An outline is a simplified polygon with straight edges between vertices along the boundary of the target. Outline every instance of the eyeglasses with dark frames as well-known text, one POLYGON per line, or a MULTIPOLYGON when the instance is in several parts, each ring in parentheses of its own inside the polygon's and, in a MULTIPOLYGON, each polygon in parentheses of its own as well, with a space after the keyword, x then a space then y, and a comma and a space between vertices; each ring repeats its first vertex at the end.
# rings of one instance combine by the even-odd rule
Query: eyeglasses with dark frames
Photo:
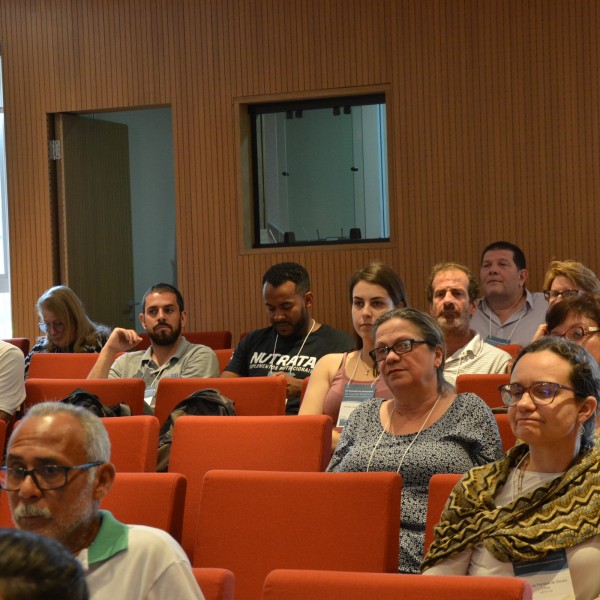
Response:
POLYGON ((390 346, 384 347, 379 347, 374 349, 369 352, 369 355, 375 363, 385 360, 391 351, 393 350, 395 354, 400 355, 412 351, 415 344, 426 344, 427 340, 409 338, 396 341, 395 343, 390 346))
POLYGON ((68 478, 68 473, 75 470, 88 470, 103 464, 103 461, 94 461, 79 465, 71 466, 49 465, 45 465, 33 468, 28 470, 20 467, 10 467, 4 466, 0 467, 0 487, 5 490, 10 491, 15 491, 19 489, 27 476, 31 476, 37 487, 41 490, 56 490, 64 487, 69 483, 68 478))
POLYGON ((38 325, 40 330, 44 333, 48 333, 52 329, 57 333, 61 333, 65 330, 65 325, 58 321, 50 322, 46 322, 42 321, 38 323, 38 325))
POLYGON ((537 405, 548 405, 552 403, 559 389, 569 390, 579 397, 584 395, 572 388, 553 382, 541 382, 535 382, 531 385, 527 387, 517 383, 506 384, 498 387, 503 402, 507 407, 515 406, 522 398, 525 393, 528 393, 532 401, 537 405))
POLYGON ((543 292, 544 296, 547 301, 553 300, 559 297, 565 298, 574 297, 578 296, 584 293, 582 290, 572 289, 560 291, 556 290, 544 290, 543 292))
POLYGON ((600 331, 600 327, 584 327, 580 325, 575 325, 562 334, 557 334, 551 331, 551 335, 553 336, 565 338, 570 341, 578 342, 587 337, 599 331, 600 331))

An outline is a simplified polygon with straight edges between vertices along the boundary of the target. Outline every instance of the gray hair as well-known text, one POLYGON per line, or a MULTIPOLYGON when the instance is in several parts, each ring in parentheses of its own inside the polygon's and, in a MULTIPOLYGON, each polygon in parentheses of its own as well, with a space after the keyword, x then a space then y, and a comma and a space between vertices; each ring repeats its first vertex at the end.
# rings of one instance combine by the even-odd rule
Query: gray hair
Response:
POLYGON ((403 308, 390 311, 379 317, 375 322, 372 330, 374 339, 376 338, 378 329, 383 323, 392 319, 401 319, 410 322, 418 328, 421 336, 426 342, 429 347, 434 350, 435 348, 440 347, 442 351, 442 359, 440 364, 436 370, 439 393, 447 393, 453 391, 452 387, 445 379, 443 373, 445 364, 446 350, 446 345, 443 333, 435 319, 426 313, 413 308, 403 308))
POLYGON ((90 462, 98 460, 104 462, 110 462, 111 448, 110 442, 107 431, 100 419, 90 411, 84 408, 59 402, 42 402, 31 407, 22 420, 23 422, 33 417, 40 417, 53 415, 61 413, 69 414, 78 420, 84 432, 84 445, 87 455, 87 460, 90 462))

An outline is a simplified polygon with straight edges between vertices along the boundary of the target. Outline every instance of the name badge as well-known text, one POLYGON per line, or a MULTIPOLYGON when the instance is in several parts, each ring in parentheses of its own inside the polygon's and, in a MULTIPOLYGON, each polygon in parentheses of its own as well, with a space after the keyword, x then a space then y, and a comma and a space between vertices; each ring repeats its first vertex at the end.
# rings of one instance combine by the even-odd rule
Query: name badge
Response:
POLYGON ((515 576, 525 579, 531 586, 534 600, 552 600, 556 599, 565 600, 576 600, 565 549, 548 554, 541 560, 516 563, 512 563, 515 576))
POLYGON ((144 399, 147 404, 153 408, 154 408, 155 402, 155 388, 151 386, 147 386, 144 391, 144 399))
POLYGON ((336 427, 342 428, 345 426, 350 415, 362 402, 375 396, 374 389, 369 385, 349 384, 345 386, 343 398, 340 408, 338 419, 336 427))
POLYGON ((511 343, 509 339, 506 339, 490 335, 486 338, 485 342, 497 346, 507 345, 511 343))

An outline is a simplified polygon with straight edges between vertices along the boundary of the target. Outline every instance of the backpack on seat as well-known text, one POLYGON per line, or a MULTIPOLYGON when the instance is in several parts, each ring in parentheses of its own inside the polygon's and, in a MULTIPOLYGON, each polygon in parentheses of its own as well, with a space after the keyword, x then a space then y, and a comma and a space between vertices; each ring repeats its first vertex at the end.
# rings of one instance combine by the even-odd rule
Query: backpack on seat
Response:
POLYGON ((97 396, 81 388, 77 388, 67 397, 60 401, 60 402, 86 408, 99 417, 112 417, 131 416, 131 412, 130 408, 127 404, 121 403, 110 406, 103 404, 97 396))
POLYGON ((224 396, 217 390, 213 388, 198 390, 177 404, 161 427, 159 434, 157 472, 167 472, 175 423, 180 416, 235 416, 234 401, 224 396))

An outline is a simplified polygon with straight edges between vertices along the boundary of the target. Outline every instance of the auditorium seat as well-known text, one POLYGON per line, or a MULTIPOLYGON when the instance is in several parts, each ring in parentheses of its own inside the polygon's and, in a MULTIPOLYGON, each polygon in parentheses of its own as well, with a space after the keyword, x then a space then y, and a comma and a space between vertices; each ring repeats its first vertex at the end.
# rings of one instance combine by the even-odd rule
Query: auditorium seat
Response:
POLYGON ((457 393, 472 392, 476 394, 482 398, 490 408, 494 408, 504 406, 502 402, 498 386, 505 384, 510 383, 510 374, 459 374, 456 380, 456 387, 457 393))
POLYGON ((201 589, 205 600, 233 600, 234 596, 235 578, 232 572, 226 569, 212 568, 192 568, 193 572, 197 582, 201 589))
POLYGON ((369 599, 386 600, 479 600, 486 598, 493 600, 532 600, 532 591, 528 582, 516 577, 433 576, 379 573, 358 573, 335 571, 287 570, 273 570, 266 578, 262 593, 262 600, 361 600, 369 599))
POLYGON ((426 553, 434 538, 433 528, 438 523, 444 507, 453 489, 462 476, 461 474, 445 474, 436 474, 431 477, 429 487, 424 548, 426 553))
POLYGON ((73 378, 86 379, 98 359, 99 353, 34 353, 31 358, 29 367, 28 378, 49 378, 58 379, 73 378))
POLYGON ((112 487, 101 503, 101 507, 110 511, 122 523, 145 525, 158 528, 168 532, 179 542, 181 538, 183 511, 186 489, 186 480, 183 475, 172 473, 123 473, 117 472, 112 487))
POLYGON ((145 415, 138 415, 118 418, 110 417, 101 419, 108 433, 111 444, 111 461, 115 466, 118 472, 156 472, 159 431, 159 423, 156 417, 145 415))
MULTIPOLYGON (((25 412, 34 404, 46 401, 56 401, 61 400, 70 395, 75 389, 82 389, 97 396, 103 404, 110 406, 120 403, 126 404, 130 407, 132 415, 142 415, 144 408, 144 395, 145 385, 143 379, 52 379, 30 378, 25 382, 26 398, 22 406, 25 412)), ((49 356, 59 356, 57 355, 45 355, 49 356)))
POLYGON ((198 517, 197 507, 199 503, 204 476, 209 470, 222 469, 283 471, 323 471, 328 465, 331 453, 332 422, 328 416, 321 415, 289 417, 285 416, 225 417, 193 416, 181 417, 176 420, 170 458, 169 471, 184 474, 187 479, 187 486, 182 543, 188 555, 192 556, 195 529, 198 517))
POLYGON ((307 473, 248 471, 210 471, 205 476, 199 508, 199 517, 192 563, 194 567, 216 567, 230 569, 235 575, 235 600, 256 600, 260 598, 264 581, 269 572, 278 568, 381 572, 398 572, 401 478, 397 473, 382 472, 366 473, 307 473))
POLYGON ((1 341, 3 341, 11 344, 17 347, 22 351, 25 357, 29 353, 30 345, 30 339, 22 337, 17 338, 6 338, 1 341))
POLYGON ((156 394, 155 415, 162 425, 177 404, 196 391, 201 389, 214 388, 235 402, 236 414, 240 416, 279 415, 285 414, 286 391, 286 381, 284 376, 273 376, 271 377, 224 378, 164 378, 160 380, 156 394))

